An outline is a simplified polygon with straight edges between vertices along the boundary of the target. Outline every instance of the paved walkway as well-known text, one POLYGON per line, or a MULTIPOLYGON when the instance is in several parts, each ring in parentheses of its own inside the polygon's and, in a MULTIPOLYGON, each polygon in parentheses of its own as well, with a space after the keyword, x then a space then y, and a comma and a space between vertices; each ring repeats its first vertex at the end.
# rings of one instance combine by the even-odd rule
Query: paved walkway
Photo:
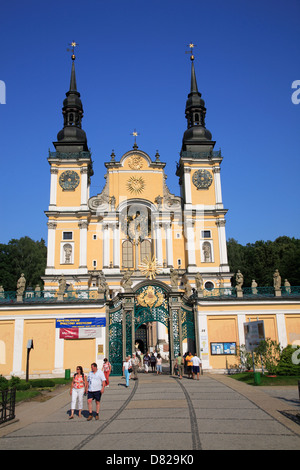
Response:
POLYGON ((297 387, 281 388, 279 392, 280 398, 272 397, 265 387, 257 387, 249 386, 222 375, 204 375, 199 380, 179 379, 164 375, 149 374, 139 374, 139 381, 130 381, 130 387, 126 389, 124 379, 112 376, 110 386, 105 392, 101 402, 100 420, 87 422, 87 408, 85 399, 83 417, 69 420, 70 402, 69 387, 61 390, 50 399, 42 403, 34 401, 20 404, 16 408, 16 421, 6 426, 0 428, 0 450, 19 450, 23 449, 46 450, 78 450, 101 449, 116 451, 128 450, 185 451, 229 449, 300 450, 300 425, 285 416, 286 412, 295 415, 300 412, 297 387))

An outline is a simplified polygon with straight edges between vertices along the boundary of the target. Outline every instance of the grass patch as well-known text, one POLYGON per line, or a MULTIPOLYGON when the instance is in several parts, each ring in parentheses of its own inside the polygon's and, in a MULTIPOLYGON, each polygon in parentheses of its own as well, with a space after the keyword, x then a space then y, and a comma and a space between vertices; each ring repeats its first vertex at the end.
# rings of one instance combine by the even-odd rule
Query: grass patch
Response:
MULTIPOLYGON (((269 377, 260 373, 260 386, 282 386, 291 385, 298 386, 298 381, 300 380, 300 376, 283 376, 269 377)), ((254 372, 244 372, 230 375, 227 376, 250 385, 254 385, 254 372)))
POLYGON ((48 391, 52 391, 59 386, 62 385, 70 384, 72 379, 57 378, 53 379, 35 379, 29 380, 29 388, 27 389, 22 389, 24 385, 28 384, 24 379, 19 382, 19 387, 17 387, 16 396, 16 403, 23 401, 32 399, 36 397, 46 390, 48 391))

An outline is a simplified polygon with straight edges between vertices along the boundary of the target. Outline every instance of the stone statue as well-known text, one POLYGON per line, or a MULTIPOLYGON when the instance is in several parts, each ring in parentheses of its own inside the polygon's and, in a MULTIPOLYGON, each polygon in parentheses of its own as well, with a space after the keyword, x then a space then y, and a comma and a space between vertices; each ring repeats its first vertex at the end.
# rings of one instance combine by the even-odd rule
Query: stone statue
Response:
POLYGON ((2 285, 0 285, 0 298, 5 298, 5 293, 4 289, 2 285))
POLYGON ((60 294, 60 295, 65 293, 66 287, 66 280, 63 274, 60 277, 58 282, 59 284, 58 294, 60 294))
POLYGON ((286 278, 284 282, 285 291, 289 294, 291 293, 291 286, 288 280, 286 278))
POLYGON ((202 247, 204 256, 204 262, 206 262, 207 263, 212 261, 211 252, 211 247, 209 242, 204 242, 202 247))
POLYGON ((133 273, 129 271, 126 271, 122 279, 121 280, 120 285, 125 289, 130 289, 132 286, 132 282, 131 277, 133 273))
POLYGON ((276 269, 273 275, 273 281, 274 289, 278 291, 279 289, 280 291, 281 285, 281 277, 279 272, 278 269, 276 269))
POLYGON ((255 295, 258 293, 257 287, 258 285, 254 279, 253 279, 251 284, 252 294, 255 295))
POLYGON ((195 277, 195 283, 197 292, 198 291, 203 290, 203 280, 202 275, 198 272, 195 277))
POLYGON ((183 286, 185 291, 186 296, 189 297, 190 297, 192 293, 192 289, 190 285, 189 280, 186 274, 185 273, 182 277, 183 286))
POLYGON ((176 270, 173 268, 171 268, 170 271, 171 287, 176 290, 178 289, 178 281, 179 277, 178 270, 176 270))
POLYGON ((17 283, 17 294, 18 296, 22 296, 25 290, 26 282, 26 280, 24 276, 24 273, 22 273, 20 278, 19 279, 17 283))
POLYGON ((104 274, 103 271, 99 271, 98 280, 98 292, 105 292, 106 297, 108 298, 109 294, 109 287, 104 274))
POLYGON ((240 271, 239 269, 238 272, 236 274, 236 289, 240 291, 242 290, 243 282, 244 282, 244 278, 241 272, 240 271))

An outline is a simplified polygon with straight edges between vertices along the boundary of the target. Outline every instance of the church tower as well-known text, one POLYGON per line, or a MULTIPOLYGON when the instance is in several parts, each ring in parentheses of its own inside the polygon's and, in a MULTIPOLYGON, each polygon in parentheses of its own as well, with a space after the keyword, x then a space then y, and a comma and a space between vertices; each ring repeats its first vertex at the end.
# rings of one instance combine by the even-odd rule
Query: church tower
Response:
MULTIPOLYGON (((220 167, 222 160, 221 151, 214 151, 215 142, 212 138, 212 134, 206 127, 205 121, 206 111, 205 103, 198 89, 194 64, 194 55, 191 53, 191 86, 186 103, 185 113, 187 121, 187 129, 184 133, 180 155, 180 159, 176 174, 180 177, 181 195, 183 204, 185 233, 186 237, 187 264, 186 268, 189 274, 200 271, 204 278, 213 277, 206 285, 206 288, 223 287, 223 283, 229 286, 230 282, 228 274, 229 270, 227 255, 225 228, 225 216, 227 212, 223 205, 221 188, 220 167)), ((191 43, 190 48, 195 46, 191 43)))
POLYGON ((48 210, 45 212, 48 218, 48 241, 47 264, 45 275, 45 288, 57 287, 57 280, 59 275, 87 275, 87 247, 88 205, 90 182, 90 178, 93 173, 91 155, 87 143, 86 133, 82 128, 83 108, 76 82, 74 47, 77 43, 72 43, 73 49, 71 75, 69 90, 66 94, 63 104, 62 112, 63 116, 63 128, 57 133, 57 141, 52 143, 55 148, 54 152, 49 151, 49 160, 51 177, 50 190, 50 202, 48 210))

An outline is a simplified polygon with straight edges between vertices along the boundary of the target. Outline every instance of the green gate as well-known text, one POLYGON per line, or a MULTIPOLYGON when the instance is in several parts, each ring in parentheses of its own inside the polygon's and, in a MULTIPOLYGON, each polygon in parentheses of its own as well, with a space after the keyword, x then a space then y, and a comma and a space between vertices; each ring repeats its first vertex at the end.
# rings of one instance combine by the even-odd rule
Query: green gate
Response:
POLYGON ((130 355, 134 352, 135 331, 143 324, 150 322, 160 322, 168 328, 169 336, 170 358, 170 364, 179 353, 182 353, 182 344, 183 340, 188 339, 195 340, 195 326, 193 306, 182 302, 182 293, 170 293, 160 285, 146 283, 135 292, 124 294, 119 294, 117 303, 109 306, 109 320, 108 343, 109 358, 112 368, 111 375, 117 376, 122 375, 122 365, 124 357, 130 355))

